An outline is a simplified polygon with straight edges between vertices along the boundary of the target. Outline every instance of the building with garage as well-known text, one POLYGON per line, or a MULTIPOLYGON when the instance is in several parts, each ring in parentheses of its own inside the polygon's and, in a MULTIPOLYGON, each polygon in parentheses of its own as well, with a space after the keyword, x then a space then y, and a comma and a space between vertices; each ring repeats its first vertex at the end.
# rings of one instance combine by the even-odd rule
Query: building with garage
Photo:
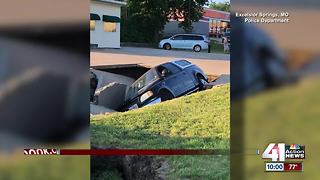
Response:
MULTIPOLYGON (((218 35, 220 36, 224 31, 225 33, 229 27, 230 29, 230 13, 228 12, 221 11, 208 8, 204 8, 202 18, 197 22, 192 23, 193 29, 191 33, 214 36, 218 35)), ((164 31, 164 36, 171 36, 175 34, 186 33, 183 29, 178 26, 179 22, 184 20, 182 16, 181 18, 177 20, 179 21, 172 19, 166 24, 163 33, 164 31)))
POLYGON ((121 6, 125 5, 126 3, 122 1, 116 0, 91 0, 90 3, 90 44, 99 48, 120 48, 120 26, 121 6))
POLYGON ((209 36, 220 36, 225 32, 230 31, 230 13, 228 12, 210 9, 211 8, 206 8, 205 10, 204 8, 204 13, 202 19, 203 20, 207 21, 209 24, 209 36))

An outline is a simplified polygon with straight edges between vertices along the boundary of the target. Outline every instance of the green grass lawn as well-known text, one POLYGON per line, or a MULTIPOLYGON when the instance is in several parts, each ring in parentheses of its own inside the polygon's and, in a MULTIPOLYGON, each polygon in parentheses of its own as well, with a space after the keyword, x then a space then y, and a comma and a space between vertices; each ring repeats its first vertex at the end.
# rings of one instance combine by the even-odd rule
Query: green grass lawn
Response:
MULTIPOLYGON (((123 148, 158 149, 177 149, 181 148, 192 149, 216 149, 229 150, 230 134, 230 85, 227 84, 219 87, 215 87, 211 89, 173 100, 143 108, 123 113, 115 113, 108 115, 104 115, 94 116, 91 120, 91 143, 95 145, 106 146, 115 146, 123 148)), ((164 157, 168 162, 170 167, 167 175, 168 179, 179 179, 183 178, 200 179, 227 179, 229 176, 229 156, 225 155, 216 155, 212 156, 182 156, 164 157)))
POLYGON ((217 43, 217 42, 212 40, 210 43, 211 47, 211 53, 224 53, 224 45, 219 43, 217 43))

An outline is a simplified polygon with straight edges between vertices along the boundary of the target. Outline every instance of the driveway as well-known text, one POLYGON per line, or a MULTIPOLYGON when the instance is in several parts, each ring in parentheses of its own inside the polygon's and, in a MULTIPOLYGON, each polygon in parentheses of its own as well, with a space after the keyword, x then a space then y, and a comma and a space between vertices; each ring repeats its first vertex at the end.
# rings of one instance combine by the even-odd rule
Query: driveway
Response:
POLYGON ((159 64, 170 61, 174 59, 185 59, 197 65, 207 74, 213 75, 230 74, 230 55, 224 54, 216 54, 206 53, 202 52, 198 53, 190 51, 180 51, 172 50, 168 51, 160 49, 148 48, 124 47, 120 49, 99 49, 91 50, 90 57, 90 66, 111 65, 138 64, 142 66, 153 67, 159 64))

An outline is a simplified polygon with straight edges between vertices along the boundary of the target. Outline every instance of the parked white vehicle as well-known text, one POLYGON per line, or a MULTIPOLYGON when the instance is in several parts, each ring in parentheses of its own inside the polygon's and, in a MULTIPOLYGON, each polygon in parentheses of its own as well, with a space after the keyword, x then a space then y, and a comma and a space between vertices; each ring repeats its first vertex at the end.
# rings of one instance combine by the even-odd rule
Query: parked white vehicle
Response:
POLYGON ((163 48, 164 49, 169 50, 173 48, 180 49, 191 49, 195 51, 196 52, 200 52, 201 50, 208 49, 208 45, 210 41, 205 35, 189 34, 178 34, 166 39, 164 39, 159 42, 159 48, 163 48))

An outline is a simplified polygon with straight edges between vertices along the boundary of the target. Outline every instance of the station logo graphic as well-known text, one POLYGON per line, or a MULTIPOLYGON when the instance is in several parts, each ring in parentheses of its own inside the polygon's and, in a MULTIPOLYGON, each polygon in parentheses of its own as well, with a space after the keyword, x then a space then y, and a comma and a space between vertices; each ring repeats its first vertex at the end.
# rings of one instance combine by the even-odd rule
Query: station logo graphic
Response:
POLYGON ((288 159, 305 159, 305 146, 303 146, 296 144, 291 144, 290 146, 288 145, 285 146, 285 158, 288 159))
POLYGON ((268 172, 291 172, 295 171, 295 172, 299 171, 302 172, 303 170, 303 161, 302 163, 301 160, 306 158, 305 157, 305 146, 297 144, 286 145, 285 143, 270 143, 264 151, 262 155, 263 160, 264 159, 271 159, 271 161, 267 162, 265 162, 265 171, 268 172), (294 161, 289 162, 285 160, 287 159, 291 159, 290 160, 296 159, 300 160, 301 161, 300 162, 294 161))

